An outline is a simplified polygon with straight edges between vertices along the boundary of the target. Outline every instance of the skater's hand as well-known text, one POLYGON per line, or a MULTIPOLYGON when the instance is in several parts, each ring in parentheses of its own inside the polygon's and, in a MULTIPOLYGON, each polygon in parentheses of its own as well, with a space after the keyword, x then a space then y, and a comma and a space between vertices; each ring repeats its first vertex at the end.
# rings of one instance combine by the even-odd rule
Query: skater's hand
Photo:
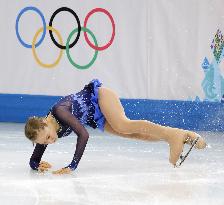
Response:
POLYGON ((47 170, 53 166, 47 162, 43 161, 42 160, 39 164, 38 169, 39 172, 42 172, 49 171, 47 170))
POLYGON ((51 172, 54 174, 68 174, 72 172, 73 171, 69 168, 63 168, 56 171, 51 172))

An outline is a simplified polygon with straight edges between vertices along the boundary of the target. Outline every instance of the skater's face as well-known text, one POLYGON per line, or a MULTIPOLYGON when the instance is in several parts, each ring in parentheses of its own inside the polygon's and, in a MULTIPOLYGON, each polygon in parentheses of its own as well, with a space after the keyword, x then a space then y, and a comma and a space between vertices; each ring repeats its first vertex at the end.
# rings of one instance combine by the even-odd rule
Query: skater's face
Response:
POLYGON ((35 143, 44 144, 50 144, 55 143, 58 138, 58 136, 55 129, 52 127, 48 125, 46 126, 42 129, 39 130, 37 134, 37 139, 36 137, 35 143))

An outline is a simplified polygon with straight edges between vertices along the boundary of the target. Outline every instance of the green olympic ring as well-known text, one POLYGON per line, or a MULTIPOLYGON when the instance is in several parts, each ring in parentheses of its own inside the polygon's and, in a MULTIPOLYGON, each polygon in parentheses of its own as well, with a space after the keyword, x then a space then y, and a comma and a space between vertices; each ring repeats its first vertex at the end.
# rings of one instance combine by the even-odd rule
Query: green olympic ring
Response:
POLYGON ((62 54, 62 52, 61 51, 59 57, 54 64, 45 64, 40 61, 36 54, 35 48, 39 46, 42 42, 44 39, 46 32, 46 30, 49 30, 50 36, 54 44, 58 47, 62 49, 66 49, 66 53, 69 60, 71 64, 75 67, 79 69, 86 69, 90 67, 95 61, 97 57, 99 51, 107 49, 112 43, 114 39, 115 33, 115 24, 112 15, 106 10, 102 8, 96 8, 90 11, 87 15, 84 22, 84 27, 82 27, 81 28, 79 19, 76 13, 71 9, 67 7, 62 7, 56 10, 51 17, 49 24, 49 26, 46 26, 46 24, 44 16, 40 10, 38 8, 34 7, 24 7, 26 8, 22 9, 16 19, 16 33, 17 37, 22 45, 27 48, 32 48, 33 54, 34 54, 34 58, 40 66, 48 68, 56 66, 56 64, 58 64, 62 54), (90 16, 97 12, 101 12, 107 15, 109 18, 112 24, 112 36, 110 40, 106 45, 99 47, 96 39, 94 35, 90 30, 86 28, 87 22, 90 16), (40 28, 36 33, 32 45, 30 45, 24 42, 20 36, 19 31, 19 21, 24 12, 31 11, 29 10, 37 12, 41 17, 43 24, 43 28, 40 28), (74 29, 70 34, 66 42, 66 46, 57 43, 52 33, 54 31, 60 38, 60 33, 55 29, 52 27, 52 23, 55 16, 62 11, 66 11, 70 13, 75 17, 78 24, 78 28, 74 29), (94 55, 92 59, 88 64, 84 65, 79 65, 74 62, 69 52, 69 49, 76 44, 78 40, 80 35, 80 31, 83 31, 85 39, 89 46, 95 50, 95 51, 94 55), (41 38, 37 44, 35 44, 37 36, 42 30, 43 32, 42 36, 41 38), (78 33, 74 42, 70 45, 69 44, 70 41, 73 35, 77 33, 78 31, 78 33), (89 33, 92 38, 94 42, 95 46, 89 41, 86 32, 89 33))
MULTIPOLYGON (((79 65, 75 63, 71 57, 70 53, 69 52, 69 44, 72 37, 77 31, 78 33, 78 28, 75 29, 70 33, 66 43, 66 53, 70 63, 75 67, 79 69, 86 69, 90 67, 95 61, 96 59, 98 54, 98 50, 95 50, 95 51, 94 55, 92 59, 88 64, 84 65, 79 65)), ((94 42, 95 46, 99 46, 98 45, 96 38, 92 32, 92 30, 91 32, 88 28, 82 27, 81 26, 81 31, 86 32, 90 34, 94 42)))

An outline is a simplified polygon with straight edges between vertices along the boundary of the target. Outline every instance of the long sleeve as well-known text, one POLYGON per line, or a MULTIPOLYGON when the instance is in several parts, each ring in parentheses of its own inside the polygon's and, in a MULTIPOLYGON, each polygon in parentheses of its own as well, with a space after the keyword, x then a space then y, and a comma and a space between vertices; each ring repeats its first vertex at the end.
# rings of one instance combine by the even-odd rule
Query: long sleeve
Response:
POLYGON ((59 106, 54 109, 54 114, 57 119, 64 124, 70 126, 77 136, 77 139, 76 148, 72 162, 67 166, 73 170, 75 170, 76 169, 81 158, 85 149, 87 142, 88 142, 89 134, 86 129, 79 121, 70 111, 67 106, 59 106))
POLYGON ((36 144, 35 148, 29 162, 30 166, 33 170, 38 170, 39 164, 41 160, 43 154, 47 146, 47 145, 40 144, 36 144))

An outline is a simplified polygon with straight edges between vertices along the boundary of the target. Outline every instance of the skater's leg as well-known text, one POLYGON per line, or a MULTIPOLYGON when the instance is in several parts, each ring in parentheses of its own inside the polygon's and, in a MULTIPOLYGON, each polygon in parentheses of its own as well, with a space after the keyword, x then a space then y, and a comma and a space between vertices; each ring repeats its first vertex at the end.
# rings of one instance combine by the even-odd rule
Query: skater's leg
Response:
MULTIPOLYGON (((126 117, 124 110, 120 102, 119 98, 115 92, 109 88, 101 87, 99 90, 99 104, 100 108, 106 119, 110 125, 116 132, 124 134, 144 134, 152 136, 147 140, 164 140, 168 142, 170 146, 170 162, 174 165, 178 159, 183 149, 184 143, 188 137, 193 140, 196 138, 196 133, 180 129, 162 126, 151 122, 146 120, 131 120, 126 117)), ((206 144, 203 139, 200 139, 198 148, 204 148, 206 144)))
POLYGON ((114 91, 108 88, 102 87, 99 90, 99 104, 100 108, 106 119, 113 129, 120 133, 127 134, 139 133, 146 134, 154 134, 157 136, 162 136, 161 139, 163 139, 166 134, 166 128, 162 126, 152 123, 146 120, 131 120, 126 117, 124 110, 118 97, 114 91))
POLYGON ((124 110, 118 97, 116 93, 112 90, 108 88, 102 87, 99 90, 99 106, 107 121, 111 126, 111 127, 119 133, 127 134, 138 133, 145 134, 149 134, 153 136, 158 140, 164 140, 169 141, 169 138, 173 138, 171 136, 183 133, 185 136, 186 134, 185 138, 189 137, 193 140, 197 138, 194 136, 196 133, 185 130, 163 126, 151 122, 146 120, 131 120, 126 117, 124 110))
POLYGON ((126 134, 120 133, 114 130, 106 120, 104 128, 105 131, 114 135, 120 136, 131 139, 136 139, 148 141, 152 141, 153 139, 153 137, 148 134, 135 133, 131 134, 126 134))

